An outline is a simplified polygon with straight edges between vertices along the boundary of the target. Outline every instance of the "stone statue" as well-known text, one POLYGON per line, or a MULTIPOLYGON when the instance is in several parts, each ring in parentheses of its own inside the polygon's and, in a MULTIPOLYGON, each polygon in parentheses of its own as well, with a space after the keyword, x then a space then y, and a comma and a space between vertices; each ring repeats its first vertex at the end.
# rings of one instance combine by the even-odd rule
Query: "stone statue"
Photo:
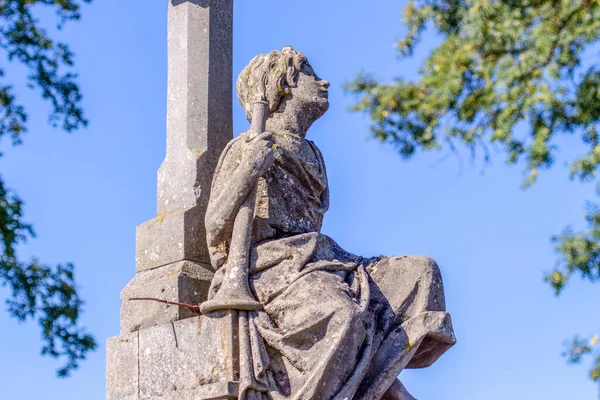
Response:
POLYGON ((246 312, 242 334, 248 335, 247 358, 241 355, 242 364, 246 362, 252 376, 240 389, 239 399, 343 400, 413 399, 396 378, 404 368, 422 368, 430 365, 455 343, 450 317, 446 310, 440 270, 431 258, 416 256, 364 258, 347 252, 320 232, 324 214, 329 206, 329 193, 324 159, 317 146, 305 137, 310 126, 328 110, 328 82, 319 78, 303 54, 289 46, 254 58, 241 74, 237 83, 238 97, 251 120, 254 101, 260 97, 267 101, 268 111, 265 131, 248 140, 250 134, 246 132, 231 141, 223 151, 215 172, 205 220, 211 263, 217 271, 211 285, 209 300, 218 293, 226 272, 235 218, 247 195, 256 189, 256 200, 249 253, 248 281, 252 294, 264 309, 246 312))

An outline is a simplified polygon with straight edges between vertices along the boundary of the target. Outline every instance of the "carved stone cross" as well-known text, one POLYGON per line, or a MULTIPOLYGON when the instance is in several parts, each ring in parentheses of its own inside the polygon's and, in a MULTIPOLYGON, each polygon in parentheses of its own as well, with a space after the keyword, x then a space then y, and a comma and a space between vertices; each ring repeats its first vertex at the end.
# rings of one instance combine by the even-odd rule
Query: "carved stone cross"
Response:
POLYGON ((213 173, 222 150, 232 138, 232 66, 233 0, 168 0, 168 77, 166 143, 166 156, 158 172, 157 197, 157 216, 137 227, 136 236, 136 275, 121 294, 121 327, 120 336, 109 339, 107 346, 107 400, 156 399, 160 398, 181 399, 236 398, 235 355, 232 351, 236 342, 234 325, 235 313, 224 313, 208 319, 186 308, 149 301, 127 301, 131 297, 158 298, 179 303, 198 304, 205 300, 213 273, 206 245, 204 219, 213 173), (199 343, 212 337, 221 342, 221 346, 199 343))
POLYGON ((209 264, 203 223, 213 172, 221 152, 232 136, 232 36, 233 0, 169 0, 168 25, 168 84, 167 107, 167 146, 166 157, 158 173, 158 202, 157 219, 139 227, 136 264, 138 271, 154 268, 184 260, 209 264))
POLYGON ((175 307, 157 303, 126 301, 131 297, 153 297, 181 303, 197 304, 205 300, 213 273, 206 245, 204 217, 214 170, 221 152, 232 136, 232 44, 233 0, 168 0, 168 72, 166 156, 158 172, 157 197, 157 216, 137 227, 136 238, 136 270, 138 274, 122 293, 121 332, 126 333, 174 320, 197 316, 194 312, 182 307, 175 307))

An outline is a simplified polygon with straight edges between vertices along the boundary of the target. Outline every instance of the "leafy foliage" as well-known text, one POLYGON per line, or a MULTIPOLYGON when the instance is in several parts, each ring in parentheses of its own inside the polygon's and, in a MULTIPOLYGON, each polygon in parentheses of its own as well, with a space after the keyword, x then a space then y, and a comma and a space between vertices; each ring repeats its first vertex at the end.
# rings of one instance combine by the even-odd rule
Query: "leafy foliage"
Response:
MULTIPOLYGON (((569 363, 575 364, 579 364, 585 355, 593 354, 595 350, 598 346, 599 340, 598 336, 592 336, 591 338, 587 339, 576 337, 569 343, 567 343, 567 349, 563 354, 567 359, 569 363)), ((593 381, 600 382, 600 351, 596 350, 595 361, 595 366, 589 371, 590 377, 593 381)))
MULTIPOLYGON (((62 377, 69 375, 96 345, 94 338, 77 325, 83 304, 77 292, 73 264, 51 266, 45 265, 36 260, 24 263, 17 258, 16 246, 35 235, 31 225, 23 221, 23 202, 15 193, 6 187, 0 178, 0 283, 10 288, 12 296, 6 301, 9 313, 20 321, 35 319, 41 327, 43 342, 42 353, 56 358, 65 357, 67 361, 56 373, 62 377)), ((39 89, 43 98, 52 105, 48 121, 54 126, 70 132, 87 125, 81 106, 81 93, 76 81, 77 76, 69 70, 73 63, 73 54, 66 44, 53 41, 35 17, 36 10, 43 6, 51 7, 57 13, 59 30, 67 21, 80 19, 80 6, 92 0, 0 0, 0 49, 4 51, 8 61, 17 62, 28 70, 28 87, 39 89)), ((28 115, 24 106, 18 102, 12 85, 6 83, 5 69, 0 68, 0 139, 6 135, 10 136, 12 145, 20 144, 27 129, 26 124, 28 115)))
MULTIPOLYGON (((600 117, 600 69, 586 61, 587 54, 597 47, 600 37, 600 0, 411 0, 404 10, 403 16, 407 29, 406 35, 396 44, 401 57, 411 56, 425 29, 432 29, 443 38, 443 42, 433 50, 420 69, 420 78, 415 82, 399 78, 388 84, 379 82, 370 75, 362 73, 346 88, 358 96, 358 103, 351 109, 370 114, 374 137, 397 148, 402 157, 409 158, 418 151, 449 149, 454 151, 460 146, 466 146, 473 156, 480 155, 487 161, 490 157, 489 148, 498 147, 504 151, 509 165, 521 162, 525 165, 524 188, 532 185, 538 179, 539 171, 553 166, 557 154, 556 138, 560 135, 577 136, 585 149, 583 154, 571 163, 571 178, 585 182, 594 181, 600 164, 600 139, 598 132, 600 117)), ((578 233, 568 228, 560 235, 553 238, 559 258, 556 268, 545 278, 559 295, 571 276, 576 273, 591 281, 600 280, 600 209, 589 204, 586 217, 588 229, 578 233)), ((579 361, 582 355, 590 353, 577 340, 572 343, 571 355, 579 348, 578 357, 569 356, 571 361, 579 361)), ((600 373, 600 356, 595 361, 591 376, 597 380, 600 373)))
POLYGON ((551 284, 557 295, 563 290, 568 280, 574 273, 578 273, 584 278, 594 282, 600 280, 600 209, 595 204, 588 204, 588 208, 586 218, 589 228, 587 231, 574 233, 571 228, 568 228, 559 236, 554 237, 552 241, 556 243, 556 249, 560 257, 559 265, 557 269, 546 276, 546 281, 551 284))

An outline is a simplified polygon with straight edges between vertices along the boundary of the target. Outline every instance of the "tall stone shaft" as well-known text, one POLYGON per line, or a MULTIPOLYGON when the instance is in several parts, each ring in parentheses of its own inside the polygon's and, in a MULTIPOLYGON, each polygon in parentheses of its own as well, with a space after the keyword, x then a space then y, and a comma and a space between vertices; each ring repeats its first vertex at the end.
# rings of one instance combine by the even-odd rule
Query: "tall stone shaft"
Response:
POLYGON ((203 221, 213 173, 220 154, 227 143, 232 137, 232 50, 233 0, 169 0, 168 53, 167 147, 166 157, 158 172, 157 209, 157 218, 141 225, 138 229, 136 262, 138 271, 155 268, 175 262, 185 260, 209 264, 203 221))
POLYGON ((202 192, 208 192, 213 171, 221 151, 232 136, 232 106, 231 102, 232 86, 232 1, 192 0, 177 5, 169 4, 168 43, 169 47, 168 70, 167 154, 158 176, 158 214, 164 214, 187 208, 198 203, 198 198, 202 198, 202 192))
POLYGON ((121 333, 126 334, 173 321, 198 316, 186 307, 176 307, 154 302, 128 301, 129 298, 149 297, 190 304, 198 304, 205 300, 213 274, 206 243, 204 219, 213 174, 220 154, 232 136, 232 46, 233 0, 168 0, 168 68, 167 139, 166 156, 158 172, 157 216, 138 226, 136 234, 136 275, 122 292, 121 333))

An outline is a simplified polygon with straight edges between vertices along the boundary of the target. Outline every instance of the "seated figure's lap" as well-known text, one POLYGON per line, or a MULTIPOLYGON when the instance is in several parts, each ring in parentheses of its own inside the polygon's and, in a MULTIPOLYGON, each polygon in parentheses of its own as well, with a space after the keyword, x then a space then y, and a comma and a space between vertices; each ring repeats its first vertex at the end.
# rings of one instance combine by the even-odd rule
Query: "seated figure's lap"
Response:
POLYGON ((268 334, 264 336, 268 344, 279 352, 282 357, 276 355, 272 356, 274 364, 281 366, 273 369, 285 370, 288 378, 276 384, 280 393, 303 393, 300 398, 328 398, 328 393, 335 393, 352 373, 361 348, 366 338, 363 316, 358 304, 354 301, 348 286, 340 275, 326 271, 313 271, 296 280, 285 290, 265 306, 265 310, 280 332, 276 335, 268 334), (330 377, 331 371, 335 371, 335 379, 330 377))
POLYGON ((380 329, 386 332, 399 328, 405 322, 420 315, 446 314, 447 318, 444 322, 445 330, 440 334, 427 335, 423 340, 417 352, 405 368, 422 368, 430 365, 449 348, 454 344, 455 340, 451 330, 451 322, 446 313, 445 298, 441 275, 439 268, 435 261, 428 257, 422 256, 403 256, 401 257, 384 257, 367 266, 367 270, 375 286, 372 290, 372 302, 384 302, 384 310, 380 310, 380 329))
MULTIPOLYGON (((381 257, 366 265, 367 272, 372 281, 371 286, 371 303, 371 308, 378 313, 390 315, 387 319, 381 314, 379 319, 386 319, 383 330, 387 331, 413 317, 428 311, 445 311, 445 299, 440 270, 434 259, 423 256, 401 256, 397 257, 381 257)), ((303 276, 294 282, 265 306, 265 310, 275 324, 288 332, 300 332, 306 330, 316 331, 318 326, 327 329, 323 324, 328 325, 332 322, 352 324, 359 319, 362 312, 359 305, 361 294, 354 292, 346 280, 344 272, 337 273, 329 271, 314 271, 303 276)), ((316 342, 310 340, 311 345, 316 342)))
MULTIPOLYGON (((272 366, 279 393, 293 393, 302 398, 328 398, 329 394, 338 392, 356 370, 356 366, 371 358, 367 351, 377 351, 383 345, 385 357, 373 355, 373 360, 387 361, 400 356, 403 351, 392 333, 408 320, 421 314, 433 311, 445 311, 445 301, 440 271, 436 263, 428 257, 416 256, 383 257, 364 262, 358 267, 336 272, 329 267, 342 264, 334 259, 314 258, 291 283, 275 296, 263 303, 269 322, 262 323, 261 334, 270 348, 272 366), (320 265, 329 270, 309 270, 320 265), (389 349, 399 349, 400 354, 395 354, 389 349)), ((426 337, 408 368, 419 368, 428 365, 449 347, 435 338, 426 337)), ((280 274, 257 276, 254 282, 255 289, 268 283, 270 279, 280 274)), ((376 363, 362 365, 361 370, 369 376, 371 369, 376 376, 382 367, 376 363)), ((361 260, 357 256, 347 257, 339 251, 327 252, 343 259, 361 260)), ((272 273, 282 266, 275 266, 272 273)))
POLYGON ((358 305, 354 300, 348 286, 338 274, 326 271, 313 271, 292 283, 288 288, 265 306, 265 310, 277 326, 284 326, 289 331, 299 331, 310 328, 307 324, 318 325, 325 322, 329 323, 333 320, 352 320, 360 316, 358 305))

